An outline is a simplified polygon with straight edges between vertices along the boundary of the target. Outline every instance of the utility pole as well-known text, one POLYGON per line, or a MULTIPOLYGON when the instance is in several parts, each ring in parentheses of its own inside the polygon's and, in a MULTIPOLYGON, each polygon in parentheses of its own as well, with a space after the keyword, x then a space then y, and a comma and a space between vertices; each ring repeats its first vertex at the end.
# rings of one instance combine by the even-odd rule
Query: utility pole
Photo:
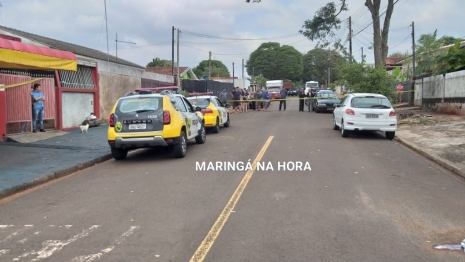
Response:
POLYGON ((242 78, 243 86, 245 89, 245 85, 244 70, 244 59, 242 59, 242 78))
POLYGON ((108 32, 107 17, 106 1, 107 0, 104 0, 105 8, 105 13, 106 29, 107 45, 107 62, 109 62, 109 42, 108 38, 109 40, 108 32))
POLYGON ((232 69, 233 73, 233 89, 234 87, 235 76, 234 73, 234 62, 232 63, 232 67, 233 71, 232 69))
POLYGON ((209 52, 209 66, 208 71, 209 69, 208 73, 209 71, 208 78, 210 81, 211 79, 211 56, 212 54, 210 50, 209 52))
POLYGON ((331 51, 329 47, 328 60, 328 77, 327 88, 326 86, 327 90, 329 88, 330 80, 330 68, 331 64, 330 66, 331 62, 331 51))
POLYGON ((175 29, 173 25, 172 28, 172 74, 174 77, 174 40, 175 42, 174 35, 174 31, 175 29))
POLYGON ((350 58, 350 63, 352 63, 352 27, 351 16, 349 16, 349 42, 350 58))
POLYGON ((412 79, 414 82, 415 78, 415 60, 416 62, 415 53, 415 37, 414 22, 412 22, 412 60, 413 63, 412 68, 412 79))
POLYGON ((177 85, 179 88, 180 84, 180 80, 179 63, 179 48, 180 42, 179 44, 180 40, 180 31, 181 30, 177 29, 177 85))

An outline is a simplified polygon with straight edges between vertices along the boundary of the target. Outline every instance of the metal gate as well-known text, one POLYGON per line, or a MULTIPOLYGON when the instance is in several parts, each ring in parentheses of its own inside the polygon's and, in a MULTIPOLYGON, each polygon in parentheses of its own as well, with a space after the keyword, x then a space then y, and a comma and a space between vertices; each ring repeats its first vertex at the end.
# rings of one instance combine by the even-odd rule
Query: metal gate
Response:
MULTIPOLYGON (((7 130, 7 134, 28 133, 32 131, 32 111, 31 94, 33 83, 5 89, 6 95, 7 130)), ((45 96, 46 100, 44 103, 44 129, 55 129, 56 109, 56 103, 54 87, 54 78, 46 78, 35 82, 41 84, 42 90, 45 96)), ((31 80, 33 79, 29 76, 0 74, 0 83, 7 85, 24 82, 31 80)))

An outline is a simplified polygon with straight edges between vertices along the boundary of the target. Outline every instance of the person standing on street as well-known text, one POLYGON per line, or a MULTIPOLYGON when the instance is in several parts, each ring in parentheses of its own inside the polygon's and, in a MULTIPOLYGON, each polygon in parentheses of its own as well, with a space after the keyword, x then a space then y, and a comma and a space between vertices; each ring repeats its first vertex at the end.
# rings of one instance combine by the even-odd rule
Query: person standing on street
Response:
POLYGON ((279 111, 281 111, 282 105, 284 105, 283 110, 284 112, 286 109, 286 105, 287 93, 287 89, 283 88, 281 88, 280 93, 280 100, 281 98, 279 105, 279 111))
POLYGON ((36 129, 36 123, 38 117, 39 122, 39 126, 40 132, 45 132, 43 124, 44 109, 44 105, 45 97, 41 90, 41 85, 36 83, 33 87, 33 91, 31 95, 34 102, 33 107, 33 132, 37 132, 36 129))
POLYGON ((268 111, 268 108, 270 104, 270 93, 269 95, 268 90, 266 90, 263 95, 264 103, 264 108, 265 110, 263 111, 268 111))
POLYGON ((235 114, 236 113, 240 112, 240 98, 241 94, 239 88, 240 87, 236 87, 231 93, 231 94, 233 101, 233 109, 235 110, 235 114))
POLYGON ((397 103, 401 103, 402 102, 403 86, 401 83, 402 82, 399 82, 396 88, 397 92, 397 103))
POLYGON ((304 112, 304 102, 305 102, 304 100, 306 96, 305 97, 305 93, 303 89, 304 88, 300 88, 298 92, 299 102, 299 112, 304 112))
POLYGON ((222 92, 219 95, 220 101, 226 106, 227 101, 228 97, 228 94, 225 88, 224 88, 222 92))

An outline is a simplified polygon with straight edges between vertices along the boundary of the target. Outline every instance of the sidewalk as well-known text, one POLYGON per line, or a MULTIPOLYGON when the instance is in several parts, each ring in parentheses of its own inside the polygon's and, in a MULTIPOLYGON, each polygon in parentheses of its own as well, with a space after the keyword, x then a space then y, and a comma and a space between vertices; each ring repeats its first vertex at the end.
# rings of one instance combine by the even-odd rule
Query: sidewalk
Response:
POLYGON ((107 141, 107 125, 97 127, 89 128, 88 133, 81 133, 80 130, 73 130, 68 132, 58 131, 51 131, 43 133, 36 133, 11 136, 8 137, 10 142, 0 142, 0 198, 13 194, 26 189, 71 173, 104 161, 111 158, 110 150, 107 141))
POLYGON ((465 116, 448 115, 419 110, 415 108, 398 108, 396 110, 399 117, 398 125, 398 129, 396 133, 396 140, 426 157, 449 170, 465 178, 465 116))

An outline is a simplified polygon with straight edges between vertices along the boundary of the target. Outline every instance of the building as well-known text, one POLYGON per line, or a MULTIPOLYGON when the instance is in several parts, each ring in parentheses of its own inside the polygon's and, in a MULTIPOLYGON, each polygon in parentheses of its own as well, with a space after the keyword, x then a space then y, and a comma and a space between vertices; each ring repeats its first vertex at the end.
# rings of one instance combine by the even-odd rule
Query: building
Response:
MULTIPOLYGON (((18 83, 25 82, 40 78, 47 83, 50 94, 55 99, 47 106, 45 123, 47 129, 67 130, 76 128, 92 112, 98 117, 106 120, 116 100, 126 93, 143 86, 170 86, 174 84, 174 76, 147 71, 144 67, 123 59, 112 56, 100 51, 82 46, 6 27, 0 25, 0 38, 9 43, 14 42, 31 47, 49 48, 51 53, 63 51, 74 54, 77 61, 77 70, 69 71, 57 69, 48 70, 41 68, 34 70, 30 68, 11 68, 3 63, 0 68, 0 81, 12 81, 18 83)), ((30 105, 29 91, 32 84, 28 83, 23 85, 7 89, 6 94, 12 108, 7 110, 7 134, 31 132, 32 110, 18 111, 12 104, 25 108, 26 104, 30 105)))

